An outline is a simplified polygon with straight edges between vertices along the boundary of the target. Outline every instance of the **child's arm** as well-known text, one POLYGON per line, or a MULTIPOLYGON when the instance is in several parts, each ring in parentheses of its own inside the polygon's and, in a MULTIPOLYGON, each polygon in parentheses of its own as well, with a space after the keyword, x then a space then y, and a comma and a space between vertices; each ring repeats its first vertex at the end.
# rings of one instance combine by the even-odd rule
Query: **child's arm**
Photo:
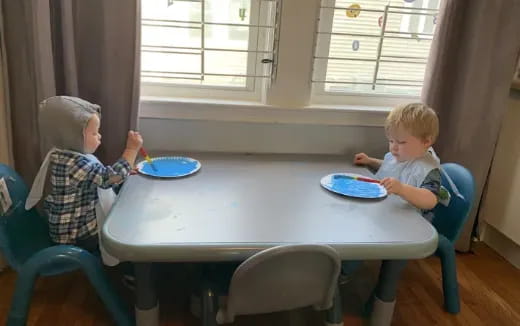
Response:
POLYGON ((363 165, 368 167, 376 171, 379 169, 383 162, 382 160, 370 157, 364 153, 358 153, 357 155, 356 153, 354 160, 354 164, 359 165, 363 165))
POLYGON ((437 197, 432 191, 423 188, 419 188, 402 183, 398 180, 394 178, 385 178, 380 182, 386 189, 389 194, 394 194, 398 195, 409 202, 409 203, 418 208, 424 210, 429 210, 433 209, 436 205, 438 201, 437 197))
POLYGON ((70 172, 72 182, 76 186, 82 182, 88 182, 90 186, 94 186, 106 189, 122 183, 128 176, 135 162, 139 148, 142 146, 143 140, 138 132, 129 131, 127 138, 126 148, 121 157, 113 166, 104 166, 101 164, 94 164, 84 157, 78 157, 75 161, 70 172))
POLYGON ((137 155, 137 154, 143 143, 143 140, 141 136, 138 132, 130 131, 128 133, 126 147, 124 153, 123 151, 122 158, 124 158, 132 167, 134 166, 137 155))
POLYGON ((132 168, 128 161, 122 158, 117 161, 113 166, 104 166, 99 163, 93 163, 84 157, 78 157, 74 162, 74 164, 69 172, 71 182, 73 186, 77 187, 81 184, 87 184, 87 187, 99 187, 105 189, 107 189, 111 187, 122 183, 129 174, 132 168))

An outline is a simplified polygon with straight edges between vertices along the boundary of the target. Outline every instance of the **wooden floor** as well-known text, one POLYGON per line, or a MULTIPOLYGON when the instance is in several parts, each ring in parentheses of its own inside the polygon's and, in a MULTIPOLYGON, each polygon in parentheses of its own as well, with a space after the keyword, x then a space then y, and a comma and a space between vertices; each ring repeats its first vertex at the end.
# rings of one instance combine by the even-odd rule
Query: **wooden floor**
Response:
MULTIPOLYGON (((485 245, 478 244, 474 253, 458 254, 458 270, 462 304, 462 312, 455 316, 446 313, 441 309, 442 299, 439 262, 435 257, 411 263, 407 266, 400 284, 393 325, 520 325, 520 272, 485 245)), ((36 284, 32 302, 28 325, 51 325, 55 326, 92 325, 112 325, 112 322, 85 277, 78 272, 62 276, 40 279, 36 284)), ((184 272, 162 278, 161 309, 161 325, 178 326, 193 326, 201 324, 188 312, 189 270, 180 268, 184 272)), ((368 265, 365 270, 358 273, 356 281, 349 284, 341 290, 345 299, 345 325, 363 325, 363 320, 359 317, 360 303, 368 294, 376 274, 375 266, 368 265)), ((243 326, 276 325, 308 326, 322 325, 322 314, 307 309, 297 311, 239 318, 233 325, 243 326)), ((0 273, 0 325, 4 325, 16 277, 15 273, 9 270, 0 273)), ((127 300, 131 300, 130 291, 120 288, 127 300)))

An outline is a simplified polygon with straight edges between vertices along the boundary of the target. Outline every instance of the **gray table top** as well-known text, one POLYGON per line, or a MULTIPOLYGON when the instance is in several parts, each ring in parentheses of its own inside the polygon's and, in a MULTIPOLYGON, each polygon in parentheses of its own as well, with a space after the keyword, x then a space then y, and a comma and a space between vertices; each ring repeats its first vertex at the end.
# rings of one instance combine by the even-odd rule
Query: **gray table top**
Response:
POLYGON ((390 196, 382 200, 363 200, 344 197, 330 193, 320 186, 320 179, 327 174, 338 172, 350 172, 371 175, 366 169, 352 166, 350 158, 334 156, 270 155, 222 154, 194 153, 187 156, 200 160, 202 167, 197 174, 181 179, 156 179, 139 175, 131 176, 126 182, 102 229, 102 240, 107 250, 113 255, 124 261, 156 262, 179 261, 220 261, 245 259, 260 250, 281 244, 298 243, 321 243, 328 244, 335 248, 342 259, 409 259, 426 257, 435 251, 437 244, 437 232, 416 210, 397 196, 390 196))

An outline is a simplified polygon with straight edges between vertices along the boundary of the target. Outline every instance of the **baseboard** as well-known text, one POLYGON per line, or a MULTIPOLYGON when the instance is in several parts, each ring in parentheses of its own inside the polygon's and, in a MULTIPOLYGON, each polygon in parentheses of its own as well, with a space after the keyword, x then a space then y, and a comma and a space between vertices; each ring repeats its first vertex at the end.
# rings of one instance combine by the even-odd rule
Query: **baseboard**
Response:
POLYGON ((520 246, 504 235, 499 231, 492 226, 486 223, 484 223, 482 235, 482 239, 485 243, 508 261, 517 268, 520 268, 520 246))

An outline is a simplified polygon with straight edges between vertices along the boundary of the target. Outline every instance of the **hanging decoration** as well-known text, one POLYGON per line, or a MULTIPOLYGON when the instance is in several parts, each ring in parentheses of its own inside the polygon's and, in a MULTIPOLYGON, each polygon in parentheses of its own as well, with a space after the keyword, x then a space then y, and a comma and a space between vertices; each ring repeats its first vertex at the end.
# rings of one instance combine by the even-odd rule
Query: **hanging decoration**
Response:
POLYGON ((361 7, 359 4, 355 3, 354 3, 347 8, 346 12, 346 16, 350 18, 355 18, 359 16, 361 11, 361 7))
POLYGON ((246 15, 246 8, 239 8, 239 16, 242 22, 243 20, 244 22, 246 15))
POLYGON ((354 40, 352 43, 352 50, 354 51, 358 51, 360 46, 360 42, 358 40, 354 40))

